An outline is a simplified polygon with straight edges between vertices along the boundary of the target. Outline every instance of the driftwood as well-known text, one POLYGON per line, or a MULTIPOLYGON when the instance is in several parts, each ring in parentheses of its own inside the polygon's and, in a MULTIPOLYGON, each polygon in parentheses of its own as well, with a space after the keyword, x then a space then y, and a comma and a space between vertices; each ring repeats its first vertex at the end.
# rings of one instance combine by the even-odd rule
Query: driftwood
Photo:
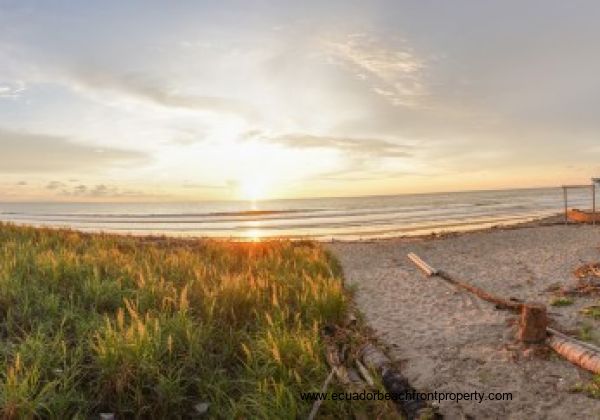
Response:
POLYGON ((462 281, 455 279, 446 272, 439 270, 437 276, 460 288, 467 290, 476 295, 482 299, 495 304, 498 309, 505 309, 517 312, 520 312, 523 306, 523 303, 513 301, 498 297, 476 286, 471 285, 462 281))
POLYGON ((410 260, 428 276, 438 275, 438 271, 423 260, 416 254, 414 253, 409 253, 407 256, 410 260))
POLYGON ((600 353, 593 351, 589 346, 584 346, 577 342, 558 335, 550 335, 547 340, 548 345, 559 354, 571 362, 578 365, 583 368, 597 374, 600 374, 600 353))
MULTIPOLYGON (((377 347, 372 344, 367 344, 362 348, 361 355, 362 359, 365 365, 380 375, 384 386, 389 393, 396 395, 408 395, 417 391, 409 384, 407 379, 394 367, 391 360, 377 347)), ((442 419, 443 417, 434 408, 429 406, 426 402, 418 399, 413 400, 407 399, 400 399, 395 401, 396 405, 408 420, 425 419, 442 419)))
POLYGON ((343 362, 343 358, 335 344, 328 344, 326 350, 326 359, 330 367, 342 385, 363 389, 365 385, 357 371, 346 367, 343 362))
POLYGON ((375 383, 371 375, 366 367, 358 360, 356 360, 356 364, 361 375, 367 383, 367 384, 372 387, 376 384, 375 383))
MULTIPOLYGON (((321 405, 323 401, 322 399, 317 399, 313 404, 311 411, 308 417, 308 420, 313 420, 316 416, 321 405)), ((322 387, 320 391, 321 393, 325 393, 334 375, 334 370, 331 370, 330 374, 328 376, 322 386, 322 387)))
POLYGON ((408 258, 420 268, 428 277, 437 276, 457 287, 464 289, 476 295, 482 299, 495 304, 497 308, 511 310, 520 313, 523 303, 498 297, 480 288, 456 279, 446 272, 435 268, 429 265, 415 254, 413 253, 408 254, 408 258))
MULTIPOLYGON (((375 382, 368 369, 370 369, 379 375, 387 392, 395 394, 416 393, 415 389, 410 386, 407 379, 402 376, 393 365, 390 359, 377 347, 370 343, 363 346, 359 353, 363 363, 357 359, 356 364, 360 372, 352 368, 346 367, 344 356, 336 344, 329 342, 326 346, 326 360, 331 369, 331 372, 324 384, 321 392, 325 392, 333 376, 337 378, 340 383, 354 392, 367 389, 367 385, 374 386, 375 382), (363 382, 360 373, 365 380, 363 382)), ((425 401, 417 400, 400 400, 395 401, 396 407, 408 420, 433 419, 444 419, 434 408, 430 407, 425 401)), ((309 419, 314 419, 321 404, 319 400, 314 402, 309 419)), ((335 326, 331 326, 326 330, 326 335, 333 336, 335 326)))
POLYGON ((530 344, 543 343, 546 338, 548 321, 546 312, 546 308, 544 304, 536 303, 528 303, 523 305, 519 322, 518 339, 523 342, 530 344))
POLYGON ((581 346, 586 347, 595 352, 600 354, 600 347, 596 346, 593 344, 588 342, 582 341, 579 340, 575 338, 550 327, 548 327, 547 332, 552 335, 555 335, 562 338, 573 342, 581 346))
POLYGON ((415 254, 411 253, 408 257, 428 276, 437 276, 457 286, 467 290, 487 301, 494 303, 498 308, 516 311, 522 311, 520 325, 519 337, 525 342, 532 343, 545 341, 556 352, 571 362, 589 371, 600 374, 600 348, 588 343, 577 340, 547 326, 546 312, 542 305, 536 304, 527 304, 503 299, 489 293, 484 290, 452 278, 450 275, 429 265, 415 254), (546 337, 549 332, 550 336, 546 337))

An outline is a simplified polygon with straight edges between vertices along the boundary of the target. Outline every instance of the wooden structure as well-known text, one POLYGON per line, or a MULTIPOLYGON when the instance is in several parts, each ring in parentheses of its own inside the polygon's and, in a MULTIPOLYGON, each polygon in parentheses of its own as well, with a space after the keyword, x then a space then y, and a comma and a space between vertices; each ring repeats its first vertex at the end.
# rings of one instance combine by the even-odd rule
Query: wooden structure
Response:
POLYGON ((596 213, 596 184, 600 182, 600 178, 592 178, 591 184, 563 185, 564 208, 565 224, 570 221, 584 223, 590 223, 595 224, 597 221, 600 222, 600 213, 596 213), (576 209, 569 210, 568 203, 568 191, 571 189, 591 189, 592 197, 592 212, 576 209))
POLYGON ((522 306, 521 314, 519 322, 518 339, 523 342, 529 344, 534 344, 543 343, 546 339, 546 329, 548 325, 548 321, 546 312, 546 308, 544 304, 536 303, 527 303, 522 306))

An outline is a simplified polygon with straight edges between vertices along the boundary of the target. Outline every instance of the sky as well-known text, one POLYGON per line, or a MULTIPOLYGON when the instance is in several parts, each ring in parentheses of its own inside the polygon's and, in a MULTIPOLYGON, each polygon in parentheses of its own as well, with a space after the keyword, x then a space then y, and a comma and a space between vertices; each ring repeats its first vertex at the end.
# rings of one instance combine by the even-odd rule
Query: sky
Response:
POLYGON ((350 196, 544 186, 586 182, 600 171, 600 3, 596 1, 529 0, 377 1, 56 1, 0 0, 0 201, 74 201, 219 200, 350 196))

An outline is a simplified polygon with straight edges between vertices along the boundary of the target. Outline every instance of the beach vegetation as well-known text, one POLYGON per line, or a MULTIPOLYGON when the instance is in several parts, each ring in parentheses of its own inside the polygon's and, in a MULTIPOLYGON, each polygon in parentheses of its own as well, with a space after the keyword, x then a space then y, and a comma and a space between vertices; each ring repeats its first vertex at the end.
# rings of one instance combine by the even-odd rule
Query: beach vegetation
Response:
POLYGON ((572 392, 580 392, 592 398, 600 399, 600 375, 594 375, 592 379, 584 383, 578 383, 572 388, 572 392))
POLYGON ((600 305, 594 305, 583 308, 581 311, 582 314, 597 320, 600 320, 600 305))
POLYGON ((560 296, 553 298, 550 303, 550 305, 557 307, 569 306, 573 304, 575 302, 571 298, 563 296, 560 296))
MULTIPOLYGON (((318 391, 329 372, 320 333, 323 325, 341 323, 348 306, 348 296, 342 286, 340 267, 323 248, 311 242, 278 241, 253 243, 134 237, 23 227, 0 223, 0 416, 7 419, 28 418, 86 418, 112 412, 121 418, 186 418, 205 410, 211 418, 306 418, 313 403, 302 401, 299 393, 318 391)), ((323 401, 319 413, 326 417, 348 417, 356 410, 365 411, 364 402, 323 401)))

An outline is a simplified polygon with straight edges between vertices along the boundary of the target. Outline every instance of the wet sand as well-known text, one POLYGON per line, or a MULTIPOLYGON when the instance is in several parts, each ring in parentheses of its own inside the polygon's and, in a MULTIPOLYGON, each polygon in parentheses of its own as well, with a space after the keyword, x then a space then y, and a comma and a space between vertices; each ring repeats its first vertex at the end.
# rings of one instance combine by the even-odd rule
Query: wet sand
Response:
MULTIPOLYGON (((368 322, 389 347, 391 356, 401 362, 402 371, 416 388, 422 391, 455 392, 512 392, 514 400, 506 402, 441 402, 439 411, 451 419, 471 416, 475 418, 546 419, 581 419, 600 418, 600 401, 570 391, 574 384, 590 380, 591 375, 551 352, 545 358, 525 351, 515 339, 514 313, 495 309, 493 305, 457 289, 438 278, 425 278, 405 256, 413 251, 436 267, 499 296, 549 303, 554 296, 551 287, 558 284, 566 286, 575 284, 574 269, 584 263, 600 261, 600 226, 568 225, 531 223, 520 227, 493 229, 437 237, 403 238, 366 242, 331 243, 327 245, 341 261, 348 285, 356 289, 355 300, 368 322)), ((598 302, 598 298, 576 297, 574 305, 562 307, 548 306, 551 317, 563 330, 574 330, 588 324, 600 340, 600 323, 578 313, 581 308, 598 302)))

